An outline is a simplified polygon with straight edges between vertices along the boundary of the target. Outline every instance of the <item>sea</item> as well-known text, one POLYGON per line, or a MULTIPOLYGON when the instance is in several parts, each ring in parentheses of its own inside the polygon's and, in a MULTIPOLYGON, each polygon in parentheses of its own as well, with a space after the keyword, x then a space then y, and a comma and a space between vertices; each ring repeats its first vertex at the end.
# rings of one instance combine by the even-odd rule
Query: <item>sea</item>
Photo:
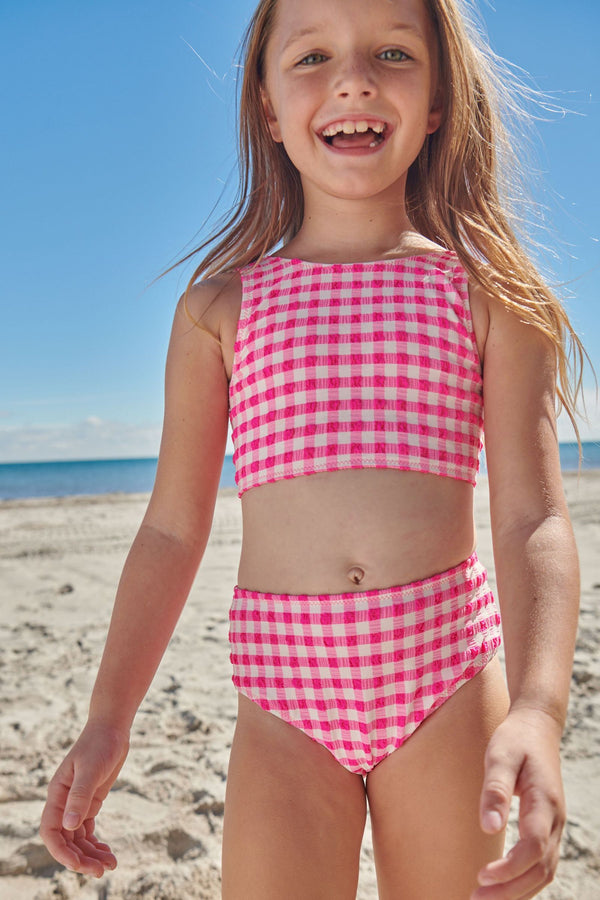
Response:
MULTIPOLYGON (((114 493, 145 493, 151 491, 155 478, 157 462, 156 458, 113 459, 12 463, 0 464, 0 500, 10 500, 41 497, 57 497, 114 493)), ((577 471, 579 467, 578 445, 574 443, 562 443, 560 447, 561 466, 563 471, 577 471)), ((600 442, 586 442, 582 444, 583 451, 582 470, 600 469, 600 442)), ((220 483, 221 488, 235 488, 233 457, 228 455, 224 461, 220 483)), ((481 471, 485 473, 485 459, 482 459, 481 471)))

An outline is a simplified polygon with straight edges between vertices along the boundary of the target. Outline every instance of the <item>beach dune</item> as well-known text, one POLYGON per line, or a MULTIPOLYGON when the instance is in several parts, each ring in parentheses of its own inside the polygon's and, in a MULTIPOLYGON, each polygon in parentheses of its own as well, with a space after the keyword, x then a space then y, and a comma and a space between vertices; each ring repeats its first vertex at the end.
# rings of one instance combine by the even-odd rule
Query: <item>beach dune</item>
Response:
MULTIPOLYGON (((236 694, 231 683, 227 639, 229 602, 236 579, 241 537, 240 505, 234 490, 219 493, 210 543, 180 624, 134 725, 130 755, 99 818, 98 833, 113 845, 120 867, 99 881, 70 873, 55 864, 41 843, 37 830, 48 781, 85 720, 89 696, 102 649, 118 578, 129 546, 143 514, 146 495, 112 495, 0 502, 0 748, 0 896, 13 900, 152 898, 159 900, 209 900, 220 897, 219 860, 227 761, 235 722, 236 694)), ((565 475, 565 484, 581 557, 582 605, 569 715, 562 748, 569 814, 557 881, 540 895, 545 900, 598 900, 600 894, 600 626, 597 613, 600 596, 600 471, 565 475)), ((475 495, 480 556, 494 579, 486 483, 483 477, 475 495)), ((363 849, 358 900, 376 900, 377 893, 368 828, 363 849)))

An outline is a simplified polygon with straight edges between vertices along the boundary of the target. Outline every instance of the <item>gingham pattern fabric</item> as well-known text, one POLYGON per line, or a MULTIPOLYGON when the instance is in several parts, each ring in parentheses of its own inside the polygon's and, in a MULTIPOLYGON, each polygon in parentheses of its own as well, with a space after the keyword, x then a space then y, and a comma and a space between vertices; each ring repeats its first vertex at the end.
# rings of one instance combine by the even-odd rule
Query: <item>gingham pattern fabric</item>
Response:
POLYGON ((240 496, 249 488, 280 479, 347 468, 395 468, 436 474, 475 483, 482 438, 482 376, 470 312, 466 273, 452 252, 436 252, 421 256, 350 264, 319 264, 271 256, 240 270, 243 292, 229 393, 236 479, 240 496))
POLYGON ((230 639, 235 688, 262 707, 300 729, 327 748, 343 766, 355 773, 365 774, 397 748, 413 733, 421 722, 492 659, 501 643, 500 618, 495 599, 487 584, 486 573, 475 555, 444 574, 402 587, 345 594, 309 596, 269 594, 236 587, 230 614, 230 639))

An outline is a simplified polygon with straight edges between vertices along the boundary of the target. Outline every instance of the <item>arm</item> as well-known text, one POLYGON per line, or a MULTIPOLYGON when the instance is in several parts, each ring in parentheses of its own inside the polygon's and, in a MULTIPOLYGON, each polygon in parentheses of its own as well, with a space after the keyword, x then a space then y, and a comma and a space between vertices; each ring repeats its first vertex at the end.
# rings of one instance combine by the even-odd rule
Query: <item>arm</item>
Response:
POLYGON ((127 559, 119 585, 106 645, 90 705, 90 719, 128 730, 158 666, 186 600, 209 537, 225 449, 228 409, 227 379, 219 343, 204 330, 194 327, 180 302, 176 312, 167 361, 165 389, 165 418, 156 481, 147 511, 127 559), (127 680, 122 679, 124 670, 128 672, 127 680))
POLYGON ((512 793, 520 795, 520 840, 505 859, 485 867, 479 879, 486 887, 475 893, 477 898, 531 897, 552 879, 558 859, 560 838, 565 817, 559 757, 560 740, 565 721, 578 616, 579 582, 577 554, 562 485, 555 418, 555 354, 548 340, 491 299, 488 303, 489 323, 483 356, 486 450, 490 490, 490 506, 498 591, 502 614, 510 712, 488 746, 481 812, 483 829, 493 833, 506 825, 512 793))
MULTIPOLYGON (((208 540, 225 449, 228 409, 227 380, 219 340, 201 328, 194 327, 180 300, 175 316, 166 367, 165 416, 156 480, 149 506, 125 563, 118 589, 103 657, 93 691, 87 723, 81 735, 51 781, 40 831, 49 849, 60 862, 83 873, 101 876, 105 867, 114 868, 117 862, 107 847, 94 838, 94 820, 125 759, 132 721, 155 673, 183 607, 208 540)), ((192 310, 195 316, 211 305, 216 293, 214 283, 195 288, 192 310)))

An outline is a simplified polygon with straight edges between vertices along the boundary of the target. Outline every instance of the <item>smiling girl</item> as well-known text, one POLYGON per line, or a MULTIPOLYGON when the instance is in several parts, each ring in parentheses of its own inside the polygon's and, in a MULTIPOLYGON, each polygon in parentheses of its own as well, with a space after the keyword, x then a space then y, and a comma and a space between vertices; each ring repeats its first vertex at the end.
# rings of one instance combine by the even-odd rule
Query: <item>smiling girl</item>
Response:
POLYGON ((369 805, 380 898, 387 900, 514 900, 532 897, 554 876, 565 813, 559 760, 578 610, 578 562, 561 483, 555 419, 556 396, 573 416, 574 394, 567 376, 567 339, 582 354, 565 314, 517 240, 501 195, 497 157, 503 134, 496 112, 492 67, 453 0, 261 0, 247 32, 241 104, 241 201, 196 272, 176 312, 167 365, 165 419, 156 486, 125 567, 86 726, 49 786, 41 833, 55 858, 79 872, 100 875, 117 860, 94 836, 94 820, 126 757, 130 727, 181 611, 208 539, 230 418, 243 516, 243 546, 230 615, 231 660, 240 705, 228 776, 223 851, 224 900, 349 900, 356 895, 360 846, 369 805), (493 595, 475 549, 473 498, 484 424, 499 603, 493 595), (503 859, 504 832, 512 794, 520 795, 520 840, 503 859), (498 660, 502 612, 507 680, 498 660))

